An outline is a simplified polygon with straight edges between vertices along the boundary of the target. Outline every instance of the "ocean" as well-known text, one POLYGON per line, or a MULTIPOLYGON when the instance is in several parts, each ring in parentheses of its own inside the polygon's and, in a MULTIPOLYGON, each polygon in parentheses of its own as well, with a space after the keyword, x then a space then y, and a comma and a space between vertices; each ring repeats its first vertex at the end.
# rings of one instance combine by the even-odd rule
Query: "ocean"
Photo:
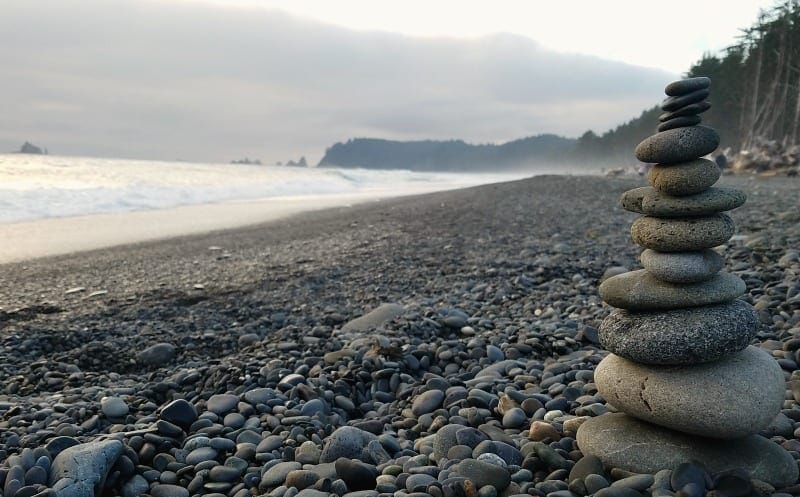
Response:
POLYGON ((445 190, 517 179, 532 174, 490 174, 423 173, 400 170, 380 170, 325 168, 305 168, 253 165, 154 161, 42 155, 4 154, 0 156, 0 225, 45 219, 165 209, 183 206, 298 197, 321 200, 336 195, 367 196, 377 198, 445 190))

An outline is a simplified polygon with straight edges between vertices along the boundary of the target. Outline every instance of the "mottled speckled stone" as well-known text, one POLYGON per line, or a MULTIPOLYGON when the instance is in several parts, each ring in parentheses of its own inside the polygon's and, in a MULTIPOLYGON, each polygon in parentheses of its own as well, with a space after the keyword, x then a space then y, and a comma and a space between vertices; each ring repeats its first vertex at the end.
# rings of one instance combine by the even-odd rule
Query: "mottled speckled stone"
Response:
POLYGON ((735 225, 732 219, 724 214, 717 214, 712 216, 688 218, 665 219, 649 216, 645 216, 638 219, 631 225, 631 236, 636 243, 643 247, 663 252, 691 251, 714 247, 726 242, 734 234, 735 225))
POLYGON ((636 158, 642 162, 667 164, 684 162, 701 157, 714 151, 719 146, 719 137, 716 131, 708 127, 699 125, 695 126, 677 128, 657 133, 643 140, 635 149, 636 158))
POLYGON ((687 94, 697 90, 710 87, 711 81, 709 77, 699 76, 701 77, 687 78, 675 81, 669 84, 665 88, 665 93, 669 96, 678 96, 687 94))
POLYGON ((599 327, 599 335, 602 346, 613 353, 635 362, 654 365, 689 365, 712 361, 744 349, 756 335, 760 325, 759 315, 750 304, 741 300, 735 300, 729 303, 664 311, 633 312, 618 308, 604 319, 599 327))
POLYGON ((679 116, 671 119, 667 121, 663 122, 658 125, 657 130, 659 132, 681 127, 693 126, 701 123, 702 120, 700 116, 696 115, 691 115, 687 116, 679 116))
POLYGON ((742 351, 716 361, 688 366, 655 366, 639 364, 613 354, 609 355, 597 365, 594 380, 601 395, 619 410, 642 420, 685 433, 714 438, 730 439, 743 437, 764 430, 779 413, 783 405, 785 386, 784 375, 778 363, 766 352, 750 345, 742 351))
POLYGON ((669 218, 676 217, 704 216, 734 209, 744 204, 746 200, 746 194, 738 189, 722 187, 710 188, 694 195, 676 196, 667 195, 651 187, 642 187, 624 192, 620 201, 623 208, 630 211, 652 216, 669 218))
POLYGON ((697 159, 683 163, 667 165, 657 165, 651 168, 647 175, 648 182, 657 190, 666 194, 676 196, 692 195, 706 190, 719 180, 721 171, 715 162, 705 159, 697 159))
POLYGON ((745 293, 746 286, 743 280, 737 276, 726 272, 720 272, 710 279, 696 283, 682 284, 671 283, 658 279, 646 270, 642 269, 621 274, 608 279, 599 286, 599 293, 602 300, 612 306, 630 310, 674 309, 715 304, 729 302, 745 293))
POLYGON ((694 283, 710 279, 723 268, 724 261, 723 257, 715 251, 710 249, 688 252, 662 252, 646 249, 640 256, 641 263, 652 275, 661 280, 674 283, 694 283))
POLYGON ((582 454, 597 456, 608 469, 614 467, 637 473, 653 474, 663 469, 673 470, 683 463, 693 460, 699 461, 709 472, 714 473, 746 467, 753 478, 767 482, 778 488, 793 484, 798 479, 798 467, 789 452, 767 438, 755 434, 733 440, 721 440, 688 435, 647 423, 621 413, 614 413, 590 418, 583 423, 577 433, 577 442, 582 454))

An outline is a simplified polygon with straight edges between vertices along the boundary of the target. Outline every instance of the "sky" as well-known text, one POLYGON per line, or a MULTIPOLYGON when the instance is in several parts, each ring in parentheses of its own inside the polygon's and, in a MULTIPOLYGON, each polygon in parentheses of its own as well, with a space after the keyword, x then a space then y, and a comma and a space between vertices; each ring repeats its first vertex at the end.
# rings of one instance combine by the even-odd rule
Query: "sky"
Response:
POLYGON ((633 118, 662 99, 664 86, 684 73, 705 53, 714 53, 733 43, 739 31, 755 23, 759 11, 774 4, 766 0, 579 1, 317 0, 1 0, 0 5, 0 152, 16 150, 26 139, 57 154, 149 159, 224 162, 247 157, 269 163, 305 157, 315 165, 329 145, 358 136, 403 140, 460 139, 474 143, 498 143, 545 132, 576 138, 589 129, 600 134, 633 118))

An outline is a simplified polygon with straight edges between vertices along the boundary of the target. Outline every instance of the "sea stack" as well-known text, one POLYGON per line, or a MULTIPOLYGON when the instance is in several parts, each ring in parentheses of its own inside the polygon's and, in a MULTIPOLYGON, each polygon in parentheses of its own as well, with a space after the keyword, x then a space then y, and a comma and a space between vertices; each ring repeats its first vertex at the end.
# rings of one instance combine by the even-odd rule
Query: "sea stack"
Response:
POLYGON ((798 477, 798 466, 787 451, 758 434, 770 425, 783 407, 786 386, 782 370, 770 354, 750 345, 761 323, 754 308, 738 298, 747 291, 741 278, 723 271, 724 259, 712 248, 726 242, 734 233, 734 223, 724 212, 741 206, 747 197, 739 190, 714 186, 721 174, 715 162, 702 158, 719 147, 719 137, 713 128, 700 125, 700 114, 709 109, 710 79, 702 76, 673 82, 666 87, 658 131, 637 145, 634 155, 643 162, 656 164, 647 175, 650 186, 627 191, 620 200, 624 209, 643 215, 632 224, 631 237, 645 249, 640 258, 644 268, 607 279, 599 288, 601 299, 616 308, 600 325, 600 343, 611 352, 596 368, 595 380, 599 393, 620 412, 588 419, 578 431, 577 442, 584 455, 597 455, 605 465, 639 473, 653 473, 696 460, 711 474, 744 467, 753 477, 779 487, 794 484, 798 477))

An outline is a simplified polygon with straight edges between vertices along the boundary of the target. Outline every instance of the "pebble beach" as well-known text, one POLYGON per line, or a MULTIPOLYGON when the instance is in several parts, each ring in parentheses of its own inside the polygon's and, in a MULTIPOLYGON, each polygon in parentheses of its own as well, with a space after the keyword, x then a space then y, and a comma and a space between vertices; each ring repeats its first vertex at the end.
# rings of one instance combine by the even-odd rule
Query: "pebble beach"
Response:
MULTIPOLYGON (((583 455, 574 437, 581 422, 617 411, 597 392, 593 370, 608 353, 600 347, 597 325, 614 309, 600 300, 597 289, 602 278, 642 267, 628 228, 636 216, 618 206, 621 193, 648 183, 644 177, 540 176, 524 180, 323 210, 257 226, 0 265, 0 493, 1 497, 62 496, 186 497, 193 496, 349 497, 670 496, 800 495, 798 482, 777 489, 742 470, 713 474, 691 461, 653 474, 633 474, 583 455)), ((800 178, 723 177, 719 183, 745 191, 747 203, 729 213, 737 228, 734 237, 716 249, 724 258, 726 271, 743 279, 748 289, 742 299, 756 308, 761 325, 752 344, 770 353, 786 379, 784 409, 759 438, 800 459, 800 214, 797 204, 800 178)), ((693 411, 718 409, 709 398, 693 411)), ((742 449, 742 469, 755 464, 742 449)))

